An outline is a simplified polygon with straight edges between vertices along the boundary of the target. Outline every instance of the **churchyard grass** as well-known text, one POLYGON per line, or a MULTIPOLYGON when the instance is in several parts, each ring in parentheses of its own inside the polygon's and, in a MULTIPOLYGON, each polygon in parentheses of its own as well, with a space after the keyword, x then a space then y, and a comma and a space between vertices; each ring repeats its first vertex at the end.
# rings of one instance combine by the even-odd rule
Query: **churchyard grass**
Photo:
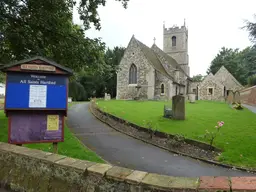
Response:
MULTIPOLYGON (((64 142, 59 143, 58 146, 58 154, 59 154, 79 159, 91 161, 100 163, 104 163, 105 162, 92 151, 87 148, 82 144, 79 141, 71 132, 67 126, 66 124, 65 126, 65 133, 64 142)), ((0 110, 0 142, 8 142, 8 122, 3 110, 0 110)), ((53 152, 52 145, 51 143, 46 143, 42 144, 27 144, 23 146, 30 148, 37 149, 49 152, 53 152)))
POLYGON ((182 134, 186 137, 192 139, 207 142, 207 140, 203 137, 206 131, 216 131, 215 125, 216 125, 218 121, 224 121, 224 124, 219 134, 215 139, 213 145, 223 150, 223 153, 217 158, 221 162, 245 167, 256 168, 256 157, 255 153, 256 149, 256 114, 246 109, 240 111, 233 109, 226 104, 221 102, 207 101, 198 101, 194 104, 186 103, 186 120, 182 121, 174 120, 163 118, 163 112, 164 104, 170 104, 170 103, 158 101, 122 101, 113 100, 109 101, 97 101, 99 107, 105 111, 138 125, 143 126, 145 122, 152 121, 154 127, 159 131, 175 134, 182 134))

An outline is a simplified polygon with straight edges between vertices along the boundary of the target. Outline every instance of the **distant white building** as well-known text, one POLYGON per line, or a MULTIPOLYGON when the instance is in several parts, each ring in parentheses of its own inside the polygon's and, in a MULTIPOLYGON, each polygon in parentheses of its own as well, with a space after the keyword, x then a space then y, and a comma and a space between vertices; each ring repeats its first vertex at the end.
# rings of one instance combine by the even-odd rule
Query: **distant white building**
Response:
POLYGON ((5 95, 5 84, 1 83, 0 84, 0 95, 5 95))

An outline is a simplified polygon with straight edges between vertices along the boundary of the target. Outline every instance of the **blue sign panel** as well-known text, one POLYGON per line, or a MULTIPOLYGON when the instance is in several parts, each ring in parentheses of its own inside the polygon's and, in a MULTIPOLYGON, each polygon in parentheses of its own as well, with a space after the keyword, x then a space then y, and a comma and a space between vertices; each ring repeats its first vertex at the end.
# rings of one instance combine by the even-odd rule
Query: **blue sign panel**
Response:
POLYGON ((6 92, 6 109, 31 109, 35 108, 54 109, 67 109, 67 77, 55 75, 43 74, 14 73, 8 73, 7 78, 6 87, 7 85, 6 92))

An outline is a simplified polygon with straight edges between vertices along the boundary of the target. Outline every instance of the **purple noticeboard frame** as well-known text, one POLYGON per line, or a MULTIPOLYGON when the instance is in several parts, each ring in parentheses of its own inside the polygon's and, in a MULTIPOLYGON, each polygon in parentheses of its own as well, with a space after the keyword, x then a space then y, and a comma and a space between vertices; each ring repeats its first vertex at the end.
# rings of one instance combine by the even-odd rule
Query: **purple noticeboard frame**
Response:
POLYGON ((8 142, 12 144, 18 144, 39 143, 46 143, 63 142, 64 140, 64 115, 60 113, 55 114, 55 115, 59 115, 59 129, 55 131, 48 131, 47 128, 47 115, 49 114, 41 113, 26 113, 22 114, 19 112, 13 112, 9 114, 9 129, 8 142))

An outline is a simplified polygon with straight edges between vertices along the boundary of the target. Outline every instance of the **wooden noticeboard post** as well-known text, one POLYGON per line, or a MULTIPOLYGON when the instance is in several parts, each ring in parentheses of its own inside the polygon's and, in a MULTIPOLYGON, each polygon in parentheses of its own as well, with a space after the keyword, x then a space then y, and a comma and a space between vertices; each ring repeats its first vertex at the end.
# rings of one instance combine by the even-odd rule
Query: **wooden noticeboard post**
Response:
POLYGON ((64 119, 67 114, 68 104, 68 77, 73 73, 71 69, 67 68, 47 59, 40 57, 36 57, 20 61, 7 65, 2 66, 0 70, 6 73, 6 83, 5 106, 4 105, 5 113, 9 120, 8 131, 8 143, 19 145, 30 143, 53 143, 53 149, 57 154, 57 142, 64 142, 64 119))

